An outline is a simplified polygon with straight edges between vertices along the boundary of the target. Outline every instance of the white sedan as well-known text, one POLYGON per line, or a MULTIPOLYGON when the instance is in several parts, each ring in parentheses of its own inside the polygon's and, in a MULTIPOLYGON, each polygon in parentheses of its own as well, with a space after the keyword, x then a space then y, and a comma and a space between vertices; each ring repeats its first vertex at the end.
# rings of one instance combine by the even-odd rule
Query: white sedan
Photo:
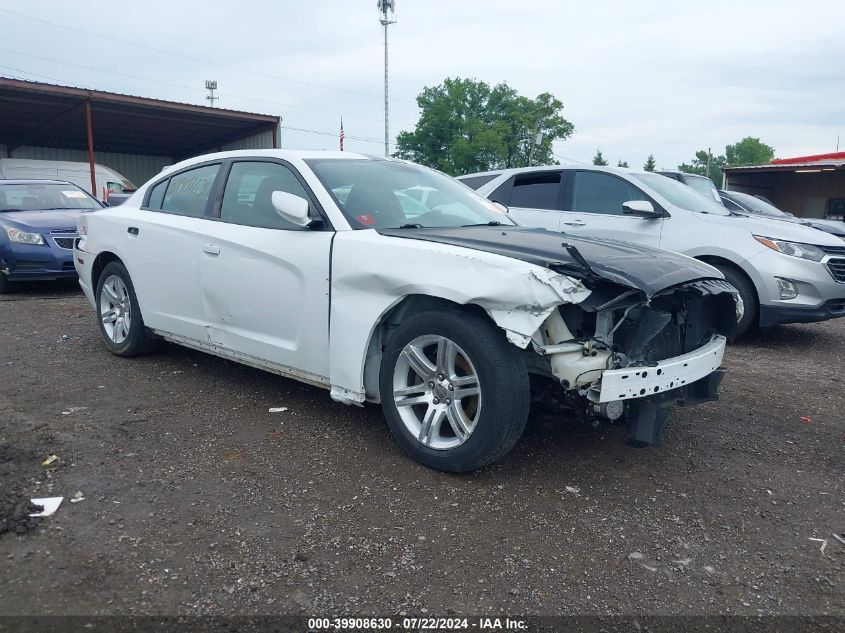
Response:
POLYGON ((732 291, 716 269, 687 257, 652 248, 515 226, 499 208, 444 174, 406 162, 347 153, 269 150, 226 152, 192 158, 164 170, 120 206, 81 216, 74 257, 81 284, 97 314, 99 327, 109 351, 127 357, 149 352, 163 339, 326 388, 334 400, 347 404, 380 402, 396 440, 413 458, 436 469, 467 472, 504 456, 518 442, 531 406, 572 410, 584 422, 628 421, 627 439, 636 445, 656 444, 670 404, 714 399, 723 372, 719 368, 736 309, 732 291))

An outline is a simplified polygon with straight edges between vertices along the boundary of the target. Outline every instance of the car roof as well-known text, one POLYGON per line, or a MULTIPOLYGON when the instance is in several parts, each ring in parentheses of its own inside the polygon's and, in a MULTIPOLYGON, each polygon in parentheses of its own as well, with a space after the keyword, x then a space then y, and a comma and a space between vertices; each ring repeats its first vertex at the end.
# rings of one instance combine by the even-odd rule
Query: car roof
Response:
POLYGON ((488 175, 495 176, 559 170, 576 170, 606 172, 621 175, 628 174, 626 175, 645 173, 656 173, 617 167, 588 165, 580 164, 562 164, 558 165, 552 165, 512 168, 493 170, 462 175, 457 177, 458 179, 488 175))
POLYGON ((681 171, 677 170, 657 170, 653 173, 657 173, 662 175, 671 174, 677 175, 681 175, 685 177, 690 177, 697 178, 708 179, 708 177, 700 174, 695 174, 681 171))
POLYGON ((74 183, 67 181, 48 179, 0 179, 0 185, 6 185, 10 184, 14 185, 29 184, 49 184, 70 185, 77 187, 74 183))
POLYGON ((256 157, 275 158, 290 161, 321 158, 336 159, 381 160, 389 160, 403 162, 389 157, 334 150, 304 150, 282 149, 257 149, 253 150, 233 150, 204 154, 186 159, 178 163, 165 167, 163 171, 174 171, 193 164, 214 160, 224 160, 230 158, 256 157))

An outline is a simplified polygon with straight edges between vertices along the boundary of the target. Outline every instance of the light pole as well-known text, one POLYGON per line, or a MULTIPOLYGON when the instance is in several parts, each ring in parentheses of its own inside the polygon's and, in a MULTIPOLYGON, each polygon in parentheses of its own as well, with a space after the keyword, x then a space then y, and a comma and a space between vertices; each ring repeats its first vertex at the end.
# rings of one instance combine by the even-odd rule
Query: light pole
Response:
POLYGON ((219 99, 214 93, 215 90, 217 90, 217 80, 205 80, 205 88, 209 91, 209 95, 206 98, 212 108, 214 106, 215 101, 219 99))
POLYGON ((378 0, 377 5, 380 16, 379 20, 383 27, 384 31, 384 124, 385 128, 384 133, 384 148, 385 156, 389 156, 389 113, 388 90, 388 26, 395 23, 395 0, 378 0))

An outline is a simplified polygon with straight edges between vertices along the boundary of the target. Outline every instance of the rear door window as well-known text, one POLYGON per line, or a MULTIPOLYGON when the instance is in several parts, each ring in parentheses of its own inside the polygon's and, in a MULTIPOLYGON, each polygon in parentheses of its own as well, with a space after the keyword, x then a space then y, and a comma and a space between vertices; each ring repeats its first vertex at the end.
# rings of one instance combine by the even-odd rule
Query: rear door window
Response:
POLYGON ((523 174, 515 177, 511 191, 509 204, 514 207, 553 210, 561 210, 559 202, 560 194, 561 171, 523 174))
POLYGON ((649 201, 648 197, 638 189, 619 177, 607 173, 579 171, 575 175, 573 189, 573 211, 601 214, 616 215, 623 215, 623 203, 630 201, 649 201))
POLYGON ((214 165, 208 165, 182 172, 171 177, 162 202, 161 210, 168 213, 192 217, 202 217, 205 213, 212 188, 220 167, 219 163, 214 165))

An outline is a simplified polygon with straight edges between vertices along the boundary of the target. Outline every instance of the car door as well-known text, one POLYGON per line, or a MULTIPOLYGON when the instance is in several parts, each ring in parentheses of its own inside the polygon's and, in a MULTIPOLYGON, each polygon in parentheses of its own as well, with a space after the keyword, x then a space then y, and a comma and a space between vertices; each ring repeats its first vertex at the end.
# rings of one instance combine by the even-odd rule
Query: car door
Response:
POLYGON ((495 191, 502 191, 507 200, 499 200, 502 194, 496 195, 490 194, 490 198, 506 204, 509 208, 509 212, 520 224, 527 226, 540 227, 555 231, 559 229, 561 207, 561 170, 550 170, 548 171, 532 171, 514 176, 513 180, 495 191), (507 193, 507 185, 511 186, 507 193))
POLYGON ((318 229, 304 229, 285 220, 276 213, 271 200, 273 191, 283 191, 308 199, 313 212, 320 212, 316 200, 295 170, 283 161, 245 158, 230 162, 215 219, 211 221, 202 250, 200 281, 204 314, 209 326, 209 342, 231 351, 293 370, 302 378, 325 382, 328 373, 329 285, 330 250, 334 234, 326 222, 318 229))
POLYGON ((125 228, 121 227, 124 259, 132 279, 146 325, 151 328, 197 340, 205 340, 205 321, 199 285, 199 264, 203 246, 206 242, 205 231, 212 223, 206 219, 215 182, 222 164, 217 162, 186 169, 156 183, 147 192, 139 210, 115 210, 114 216, 122 218, 125 228))
POLYGON ((621 177, 607 172, 584 170, 566 171, 563 185, 564 197, 564 210, 561 215, 560 231, 609 238, 659 247, 663 222, 663 217, 649 218, 623 213, 623 203, 631 201, 649 201, 657 210, 661 210, 654 200, 633 184, 621 177))

